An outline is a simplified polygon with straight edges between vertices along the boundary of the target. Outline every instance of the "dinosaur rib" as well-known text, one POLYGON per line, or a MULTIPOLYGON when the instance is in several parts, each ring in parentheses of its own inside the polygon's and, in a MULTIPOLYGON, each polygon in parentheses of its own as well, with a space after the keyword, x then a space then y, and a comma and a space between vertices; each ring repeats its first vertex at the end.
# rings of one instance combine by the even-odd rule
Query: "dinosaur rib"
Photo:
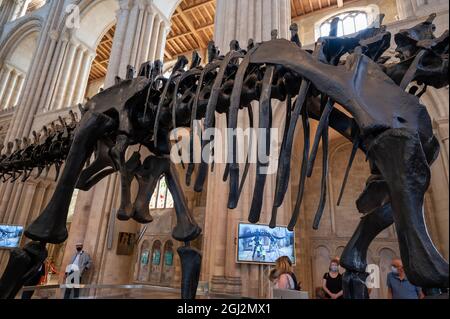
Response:
MULTIPOLYGON (((212 88, 211 95, 208 102, 205 118, 204 127, 204 131, 212 127, 213 127, 215 116, 216 107, 217 105, 219 96, 221 92, 221 87, 225 73, 229 63, 234 59, 242 57, 242 53, 235 51, 230 51, 222 62, 221 66, 212 88)), ((196 181, 193 189, 197 192, 201 192, 206 178, 209 158, 205 159, 203 158, 204 150, 211 141, 203 138, 202 143, 202 148, 201 155, 202 159, 199 165, 199 167, 196 181)))
POLYGON ((275 207, 281 207, 288 185, 290 174, 290 161, 294 139, 295 132, 297 123, 305 103, 310 86, 310 82, 304 79, 301 84, 298 96, 296 101, 295 108, 292 114, 289 125, 289 130, 286 137, 286 141, 285 146, 281 151, 277 176, 277 183, 274 204, 275 207))
POLYGON ((329 119, 334 103, 328 98, 325 99, 329 100, 325 102, 325 107, 322 114, 316 133, 314 141, 309 159, 307 172, 307 176, 311 178, 313 170, 315 159, 317 155, 319 144, 322 137, 323 140, 323 134, 325 130, 328 130, 329 119))
MULTIPOLYGON (((227 165, 224 176, 229 175, 230 181, 230 193, 228 201, 228 208, 232 209, 237 207, 239 199, 239 165, 237 162, 237 142, 235 134, 233 134, 228 136, 228 156, 227 165)), ((229 112, 229 119, 228 128, 234 132, 237 127, 238 113, 240 105, 243 86, 247 70, 250 63, 250 55, 255 49, 254 47, 244 58, 238 68, 235 78, 233 89, 231 94, 229 112)))
POLYGON ((288 226, 288 230, 292 231, 297 223, 299 217, 301 205, 305 188, 306 179, 307 175, 306 173, 309 154, 310 140, 310 127, 308 113, 305 108, 302 115, 303 132, 304 140, 303 150, 303 154, 300 179, 296 202, 289 225, 288 226))
POLYGON ((256 172, 255 189, 254 189, 252 202, 249 214, 249 221, 252 223, 256 223, 259 221, 261 212, 264 189, 267 175, 263 170, 268 168, 269 163, 262 163, 260 158, 261 138, 265 139, 265 152, 264 156, 270 156, 270 130, 272 122, 271 91, 273 78, 275 67, 269 64, 266 69, 262 85, 259 112, 259 134, 257 145, 257 155, 256 172))
MULTIPOLYGON (((285 149, 290 125, 291 114, 292 110, 292 99, 291 95, 287 95, 286 109, 285 120, 285 124, 282 143, 281 149, 281 153, 285 149)), ((271 220, 269 224, 270 228, 274 228, 276 227, 277 215, 278 207, 275 205, 273 205, 271 216, 271 220)), ((278 181, 276 185, 275 193, 276 195, 279 191, 279 186, 278 181)), ((277 174, 277 182, 279 177, 277 174)), ((278 168, 278 173, 279 171, 279 166, 278 168)))
POLYGON ((198 81, 198 85, 196 91, 194 101, 192 108, 192 111, 190 125, 190 131, 189 152, 190 160, 188 166, 186 174, 186 185, 190 186, 191 182, 191 177, 193 173, 195 168, 194 157, 194 124, 197 119, 198 107, 199 100, 201 91, 203 87, 203 83, 204 81, 205 75, 212 71, 218 67, 220 67, 221 61, 214 61, 205 66, 205 67, 201 73, 198 81))
MULTIPOLYGON (((321 129, 322 133, 322 151, 323 159, 322 168, 321 191, 320 198, 318 208, 314 220, 313 225, 313 229, 318 229, 320 221, 322 217, 324 210, 326 202, 326 195, 328 172, 328 151, 329 137, 328 132, 329 116, 331 112, 332 107, 330 101, 328 101, 324 111, 322 116, 323 120, 323 128, 321 129)), ((321 121, 322 124, 322 118, 321 121)))
POLYGON ((360 141, 359 137, 356 137, 353 143, 351 154, 349 160, 344 177, 343 184, 342 184, 337 203, 337 206, 341 206, 340 205, 344 192, 348 179, 349 174, 355 157, 359 147, 360 141))

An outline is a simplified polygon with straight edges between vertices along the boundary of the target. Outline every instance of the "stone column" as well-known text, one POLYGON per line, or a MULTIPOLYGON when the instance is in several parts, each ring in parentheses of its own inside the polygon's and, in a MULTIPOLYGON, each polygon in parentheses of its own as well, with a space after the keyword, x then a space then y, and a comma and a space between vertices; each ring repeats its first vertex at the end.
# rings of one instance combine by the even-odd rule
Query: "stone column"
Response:
POLYGON ((27 11, 28 7, 31 2, 31 0, 15 0, 17 1, 19 10, 17 18, 19 18, 25 15, 27 11))
POLYGON ((14 0, 14 10, 11 19, 11 21, 19 18, 25 15, 26 11, 31 0, 14 0))
POLYGON ((5 24, 10 21, 13 15, 14 11, 14 0, 3 0, 0 6, 0 36, 4 24, 5 24))
MULTIPOLYGON (((266 287, 259 284, 266 279, 267 270, 265 266, 236 264, 237 224, 241 221, 247 221, 253 195, 253 188, 255 176, 254 166, 250 171, 237 208, 233 210, 227 210, 227 196, 223 196, 224 190, 229 190, 228 184, 221 181, 225 165, 216 163, 214 173, 208 175, 208 189, 205 222, 204 247, 204 259, 202 267, 202 281, 210 281, 211 291, 231 293, 254 297, 267 297, 266 287)), ((231 40, 236 39, 244 49, 247 45, 248 39, 252 38, 257 42, 271 39, 271 30, 277 29, 279 37, 288 38, 291 19, 290 10, 290 2, 286 0, 275 1, 269 0, 217 0, 217 4, 214 39, 222 54, 226 54, 229 50, 229 44, 231 40)), ((269 223, 272 208, 275 186, 275 174, 268 176, 265 188, 261 218, 261 223, 269 223)), ((282 104, 273 105, 273 127, 279 128, 282 134, 285 109, 282 104)), ((287 224, 287 214, 290 210, 290 190, 287 191, 285 203, 279 210, 278 224, 287 224)), ((249 125, 247 117, 241 111, 238 120, 238 127, 245 129, 249 125)), ((222 116, 216 120, 218 129, 226 127, 225 120, 222 116)), ((255 117, 257 119, 257 104, 254 109, 255 117)))
POLYGON ((413 17, 415 16, 414 12, 414 8, 412 2, 416 0, 396 0, 398 16, 400 21, 401 20, 408 19, 408 18, 413 17))
MULTIPOLYGON (((61 22, 60 18, 64 9, 64 2, 60 1, 50 1, 48 4, 48 13, 47 18, 43 20, 43 24, 38 41, 37 48, 33 56, 33 60, 27 74, 20 99, 20 107, 15 110, 5 141, 10 141, 25 136, 29 136, 32 122, 39 107, 48 92, 43 92, 44 85, 49 82, 48 76, 50 63, 55 54, 56 41, 51 37, 52 31, 56 29, 60 26, 61 22)), ((19 198, 16 194, 20 194, 23 187, 23 183, 18 182, 13 184, 12 183, 0 184, 0 191, 1 196, 0 207, 0 220, 6 223, 11 220, 10 216, 15 214, 19 198)))
POLYGON ((19 74, 17 80, 14 90, 13 95, 8 106, 6 107, 16 107, 19 100, 23 85, 24 79, 25 76, 23 74, 19 74))
MULTIPOLYGON (((157 39, 159 36, 161 21, 159 15, 155 15, 153 25, 152 35, 151 38, 153 39, 157 39)), ((148 60, 154 61, 155 59, 155 55, 157 47, 157 45, 156 41, 152 41, 152 42, 150 45, 148 57, 148 60)))
POLYGON ((280 37, 287 38, 289 34, 289 27, 291 20, 291 11, 290 2, 286 0, 272 1, 274 0, 250 0, 246 1, 238 0, 233 0, 229 1, 217 0, 217 9, 215 23, 215 33, 214 40, 222 53, 228 52, 229 48, 229 42, 234 39, 238 40, 243 48, 246 46, 248 39, 253 38, 255 42, 270 40, 271 36, 271 30, 278 29, 280 37))
POLYGON ((8 65, 4 65, 4 66, 2 69, 2 71, 0 79, 0 106, 4 106, 3 105, 1 102, 3 99, 3 97, 6 93, 6 89, 8 85, 10 77, 11 77, 11 69, 8 65))
POLYGON ((4 0, 0 6, 0 32, 3 26, 3 25, 7 23, 23 16, 26 12, 26 10, 31 0, 4 0))
POLYGON ((168 24, 165 18, 162 18, 149 0, 122 0, 120 3, 120 8, 117 13, 117 26, 105 83, 106 88, 114 84, 114 77, 119 76, 123 79, 126 75, 126 70, 128 65, 134 66, 137 71, 142 63, 152 59, 156 55, 159 59, 160 55, 158 49, 161 51, 164 47, 166 28, 161 33, 159 26, 162 21, 168 24))
POLYGON ((149 59, 149 55, 150 47, 152 43, 152 36, 153 30, 155 26, 154 23, 156 14, 157 13, 152 10, 151 6, 147 6, 147 12, 145 22, 144 20, 145 26, 145 32, 143 33, 143 37, 141 40, 142 44, 142 48, 141 53, 139 59, 141 61, 148 61, 149 59))
POLYGON ((162 21, 160 27, 157 44, 157 47, 155 55, 152 60, 159 60, 163 61, 164 59, 164 53, 167 36, 170 31, 170 27, 166 26, 169 25, 164 21, 162 21))
MULTIPOLYGON (((62 39, 57 39, 58 35, 54 32, 51 36, 57 43, 55 54, 55 58, 52 61, 50 68, 50 73, 53 74, 50 81, 48 81, 45 85, 44 91, 49 92, 55 92, 55 88, 57 84, 59 71, 61 70, 64 59, 65 54, 68 46, 68 41, 69 41, 67 37, 63 37, 62 39)), ((54 94, 50 93, 51 94, 47 94, 45 101, 41 107, 46 110, 51 110, 53 101, 54 94)))
POLYGON ((120 8, 116 13, 117 19, 117 24, 110 56, 110 60, 106 77, 105 82, 105 89, 113 85, 115 76, 117 76, 119 72, 119 68, 124 39, 125 38, 128 21, 128 17, 131 4, 131 1, 127 0, 119 0, 120 8))
POLYGON ((68 87, 70 79, 72 67, 74 63, 76 53, 78 45, 73 42, 74 41, 69 41, 68 48, 64 61, 58 82, 56 94, 52 104, 51 110, 55 110, 60 109, 69 105, 64 105, 65 97, 68 87))
POLYGON ((83 59, 81 65, 81 69, 78 77, 75 91, 71 105, 74 105, 79 103, 83 103, 85 93, 89 78, 89 74, 92 63, 95 57, 95 52, 90 51, 86 50, 83 55, 83 59))
POLYGON ((8 108, 11 98, 13 95, 16 83, 18 78, 18 73, 16 72, 18 71, 12 70, 10 76, 5 92, 1 101, 0 104, 3 105, 3 108, 8 108))
POLYGON ((63 100, 63 107, 73 106, 72 102, 74 94, 76 89, 77 81, 81 68, 83 60, 83 56, 86 49, 82 46, 84 45, 79 45, 75 55, 74 62, 71 69, 70 73, 71 77, 68 82, 67 85, 67 91, 65 96, 63 100))
POLYGON ((121 60, 120 61, 118 73, 120 77, 124 78, 126 74, 126 70, 131 61, 131 53, 133 46, 135 42, 135 36, 137 32, 138 34, 137 26, 139 15, 140 9, 138 5, 134 4, 131 10, 129 15, 127 28, 123 47, 121 60))
POLYGON ((426 93, 421 99, 426 106, 433 120, 433 125, 434 133, 440 144, 440 153, 436 160, 431 167, 431 179, 429 191, 432 204, 431 217, 434 221, 435 229, 430 229, 434 239, 437 239, 435 243, 437 247, 444 257, 448 260, 449 256, 449 195, 448 191, 449 185, 449 110, 449 96, 448 88, 443 88, 438 90, 433 88, 429 88, 426 93))

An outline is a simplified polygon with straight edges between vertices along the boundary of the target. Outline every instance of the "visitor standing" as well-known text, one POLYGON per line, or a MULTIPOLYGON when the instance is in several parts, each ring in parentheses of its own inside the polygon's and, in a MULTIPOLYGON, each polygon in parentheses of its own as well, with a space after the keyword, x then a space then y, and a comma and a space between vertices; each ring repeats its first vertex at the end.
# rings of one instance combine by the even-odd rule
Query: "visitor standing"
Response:
POLYGON ((323 283, 322 287, 324 291, 327 298, 330 299, 343 299, 342 276, 339 272, 339 259, 334 258, 330 263, 328 272, 324 274, 323 279, 323 283))

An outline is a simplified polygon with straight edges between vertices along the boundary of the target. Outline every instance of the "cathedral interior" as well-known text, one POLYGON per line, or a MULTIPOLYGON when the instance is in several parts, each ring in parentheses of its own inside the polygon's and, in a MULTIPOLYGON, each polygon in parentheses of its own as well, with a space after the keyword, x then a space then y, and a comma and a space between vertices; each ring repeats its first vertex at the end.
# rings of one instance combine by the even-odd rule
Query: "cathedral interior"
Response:
MULTIPOLYGON (((244 48, 249 38, 259 42, 270 40, 272 30, 276 29, 280 38, 290 39, 290 24, 297 23, 299 37, 304 49, 313 49, 316 41, 329 33, 332 21, 339 19, 337 36, 346 36, 366 28, 376 22, 379 15, 384 14, 384 25, 392 34, 423 22, 431 13, 437 13, 434 22, 438 36, 448 29, 449 10, 446 0, 62 0, 0 0, 0 143, 3 155, 7 150, 7 144, 54 125, 59 117, 67 118, 70 110, 80 118, 80 105, 114 84, 117 77, 126 78, 128 65, 138 69, 145 61, 163 61, 163 74, 170 74, 181 55, 190 60, 196 50, 205 65, 208 60, 208 45, 212 40, 221 52, 228 52, 230 40, 238 40, 244 48)), ((61 298, 61 290, 55 288, 63 283, 65 270, 72 260, 76 244, 82 242, 92 259, 92 266, 83 277, 83 282, 93 286, 82 293, 86 296, 101 297, 125 294, 127 298, 178 298, 182 272, 177 250, 182 244, 171 237, 176 221, 175 204, 165 179, 160 178, 150 201, 153 222, 143 225, 132 221, 119 221, 116 217, 120 202, 120 175, 111 174, 88 191, 76 190, 72 196, 67 223, 68 238, 63 244, 48 244, 47 275, 33 298, 61 298), (125 292, 117 288, 121 285, 140 287, 125 292)), ((362 217, 354 202, 363 190, 370 171, 364 152, 357 152, 342 199, 339 194, 353 144, 330 129, 327 200, 320 227, 316 231, 312 227, 317 204, 320 200, 321 162, 317 160, 312 177, 307 180, 298 223, 293 231, 294 271, 304 291, 315 298, 331 260, 341 255, 362 217)), ((226 191, 229 185, 221 179, 226 165, 217 162, 214 173, 209 171, 203 192, 199 193, 182 183, 189 209, 204 233, 191 244, 203 255, 198 291, 200 295, 259 298, 272 298, 269 276, 273 264, 240 262, 238 254, 239 225, 247 223, 253 192, 254 166, 249 169, 249 182, 243 186, 241 198, 236 209, 228 209, 226 191)), ((429 87, 421 99, 432 119, 432 128, 441 150, 431 169, 431 184, 425 195, 424 212, 428 231, 435 246, 445 259, 449 259, 449 123, 449 93, 448 86, 438 89, 429 87)), ((26 227, 36 219, 50 200, 55 190, 57 172, 54 166, 36 178, 0 183, 0 225, 14 225, 26 227)), ((378 270, 379 285, 371 290, 370 299, 387 299, 386 275, 390 272, 392 259, 400 257, 397 235, 393 225, 376 237, 368 249, 367 262, 378 270)), ((284 227, 288 224, 296 199, 301 171, 299 165, 293 165, 285 199, 278 211, 278 224, 284 227)), ((277 174, 268 175, 264 191, 260 225, 269 225, 277 174)), ((304 140, 299 129, 294 139, 292 161, 300 163, 304 140)), ((281 129, 285 116, 282 106, 274 105, 273 126, 281 129)), ((9 249, 0 249, 0 275, 5 270, 10 254, 9 249)), ((184 176, 186 167, 176 165, 180 176, 184 176)), ((396 56, 393 40, 388 55, 396 56)), ((22 235, 19 245, 24 246, 29 239, 22 235)), ((134 181, 131 190, 133 197, 138 191, 134 181)), ((245 118, 239 118, 239 125, 248 126, 245 118)), ((315 121, 311 128, 313 137, 318 125, 315 121)), ((129 151, 139 151, 133 145, 129 151)), ((317 158, 323 157, 319 148, 317 158)), ((225 120, 217 115, 217 121, 225 120)))

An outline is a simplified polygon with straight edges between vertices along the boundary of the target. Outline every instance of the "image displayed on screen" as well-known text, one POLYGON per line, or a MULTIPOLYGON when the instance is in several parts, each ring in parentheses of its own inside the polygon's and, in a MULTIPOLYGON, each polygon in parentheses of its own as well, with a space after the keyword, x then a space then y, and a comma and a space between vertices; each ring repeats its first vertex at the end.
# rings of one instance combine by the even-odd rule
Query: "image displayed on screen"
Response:
POLYGON ((21 226, 4 225, 0 225, 0 249, 5 248, 9 249, 10 248, 14 248, 19 247, 23 231, 23 227, 21 226))
POLYGON ((241 223, 238 230, 238 253, 237 261, 243 263, 261 263, 274 264, 277 259, 282 256, 288 256, 293 263, 295 263, 294 232, 290 232, 286 227, 277 227, 273 229, 266 225, 257 225, 241 223))

